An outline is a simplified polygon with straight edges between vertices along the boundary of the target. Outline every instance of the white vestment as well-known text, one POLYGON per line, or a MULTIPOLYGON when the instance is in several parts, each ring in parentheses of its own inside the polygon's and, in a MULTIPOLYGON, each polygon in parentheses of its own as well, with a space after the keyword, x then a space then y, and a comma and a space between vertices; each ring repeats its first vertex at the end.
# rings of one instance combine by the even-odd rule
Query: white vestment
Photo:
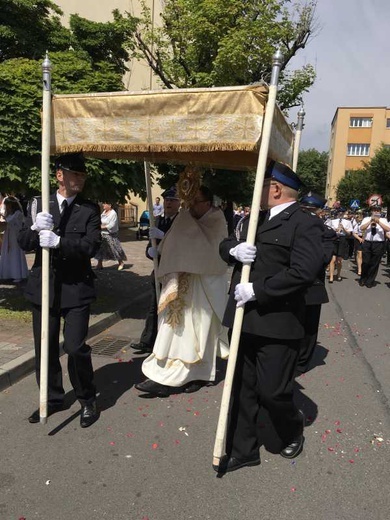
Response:
POLYGON ((227 233, 225 218, 220 210, 212 209, 199 220, 194 219, 187 210, 182 210, 160 245, 161 259, 158 271, 158 276, 162 284, 162 288, 159 306, 159 328, 152 354, 143 362, 142 371, 150 379, 164 385, 178 387, 195 380, 214 381, 216 372, 216 356, 227 358, 228 353, 227 330, 222 324, 222 318, 226 307, 228 282, 226 274, 227 266, 219 257, 219 244, 227 233))

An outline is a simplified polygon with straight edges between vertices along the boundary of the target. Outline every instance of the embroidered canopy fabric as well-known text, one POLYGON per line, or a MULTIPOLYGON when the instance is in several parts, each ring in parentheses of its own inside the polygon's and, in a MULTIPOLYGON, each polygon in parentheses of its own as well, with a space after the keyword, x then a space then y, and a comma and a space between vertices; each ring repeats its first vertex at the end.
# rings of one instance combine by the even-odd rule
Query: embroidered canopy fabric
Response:
MULTIPOLYGON (((124 158, 154 162, 173 162, 217 168, 236 169, 256 169, 268 89, 266 85, 257 86, 167 90, 134 92, 105 93, 53 96, 52 105, 51 154, 58 154, 83 151, 86 155, 104 158, 124 158)), ((270 158, 292 165, 293 133, 280 110, 276 108, 269 152, 270 158)))

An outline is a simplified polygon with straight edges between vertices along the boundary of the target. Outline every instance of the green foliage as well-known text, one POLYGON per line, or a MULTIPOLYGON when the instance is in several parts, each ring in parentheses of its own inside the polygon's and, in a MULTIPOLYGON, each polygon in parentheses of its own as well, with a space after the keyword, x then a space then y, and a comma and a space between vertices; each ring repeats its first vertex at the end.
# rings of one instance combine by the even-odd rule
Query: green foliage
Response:
POLYGON ((369 196, 376 191, 375 189, 374 180, 369 169, 367 167, 357 170, 348 171, 342 180, 341 179, 337 187, 337 200, 340 200, 342 207, 349 207, 350 201, 357 198, 360 202, 361 207, 364 207, 369 196))
POLYGON ((390 206, 390 148, 383 144, 376 152, 374 156, 368 164, 368 168, 377 192, 383 196, 384 205, 390 206))
MULTIPOLYGON (((72 32, 61 25, 58 15, 62 11, 49 0, 0 0, 0 91, 0 183, 2 191, 22 193, 28 197, 40 190, 41 149, 42 61, 46 49, 50 49, 50 59, 52 63, 52 82, 54 94, 118 91, 123 90, 122 73, 125 68, 124 62, 128 56, 123 44, 130 34, 131 27, 117 11, 113 13, 114 21, 105 23, 91 22, 75 15, 71 18, 72 32)), ((129 189, 144 197, 143 167, 128 161, 99 161, 89 160, 89 193, 97 200, 109 197, 113 201, 123 201, 129 189)), ((54 188, 55 182, 54 175, 51 180, 54 188)))
POLYGON ((367 161, 362 169, 347 172, 345 176, 339 183, 337 187, 337 198, 341 201, 343 205, 348 205, 350 200, 358 198, 361 202, 361 206, 366 205, 366 202, 370 195, 377 193, 381 194, 383 198, 383 204, 389 206, 390 204, 390 148, 383 144, 376 150, 375 154, 370 161, 367 161))
POLYGON ((300 178, 305 184, 305 191, 313 191, 318 194, 324 196, 325 194, 328 160, 328 152, 319 152, 318 150, 311 148, 313 149, 304 150, 299 153, 297 169, 297 173, 300 178))
POLYGON ((124 203, 130 187, 133 192, 146 199, 144 169, 143 164, 139 163, 122 160, 103 160, 89 158, 87 162, 88 179, 84 193, 90 199, 102 202, 120 203, 124 203))
POLYGON ((70 31, 62 26, 59 17, 62 13, 61 9, 50 0, 0 0, 0 61, 18 57, 33 59, 40 59, 48 49, 64 50, 70 47, 70 31))
POLYGON ((125 63, 129 58, 128 52, 124 49, 124 44, 133 34, 135 27, 135 23, 131 24, 124 23, 125 19, 116 9, 113 13, 114 21, 103 23, 96 22, 83 18, 78 15, 71 15, 70 20, 70 26, 72 33, 72 45, 76 49, 85 51, 94 64, 99 64, 104 63, 105 65, 110 64, 111 69, 117 73, 123 74, 127 69, 125 63))
POLYGON ((246 171, 217 170, 217 172, 210 170, 204 173, 203 182, 210 188, 213 193, 224 201, 232 201, 239 205, 251 205, 255 180, 255 173, 246 171))
MULTIPOLYGON (((286 0, 257 0, 249 2, 245 0, 166 0, 162 17, 162 28, 152 27, 150 11, 143 2, 143 16, 138 25, 138 29, 135 34, 135 56, 146 59, 166 88, 206 87, 232 85, 243 85, 270 79, 272 67, 272 56, 279 46, 284 54, 280 78, 280 91, 279 102, 283 110, 301 104, 303 93, 307 91, 314 82, 315 74, 313 67, 308 65, 297 71, 288 71, 287 67, 292 57, 307 44, 308 40, 317 31, 314 23, 315 1, 287 10, 290 2, 286 0)), ((128 15, 129 23, 135 23, 135 19, 128 15)))

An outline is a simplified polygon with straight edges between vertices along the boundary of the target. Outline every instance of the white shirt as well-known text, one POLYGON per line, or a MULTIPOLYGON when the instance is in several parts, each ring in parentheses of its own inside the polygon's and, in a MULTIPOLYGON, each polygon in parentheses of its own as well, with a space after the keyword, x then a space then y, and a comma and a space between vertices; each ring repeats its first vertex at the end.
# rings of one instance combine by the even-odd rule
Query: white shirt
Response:
POLYGON ((332 229, 337 232, 338 236, 345 236, 349 233, 345 233, 347 232, 352 233, 353 229, 350 220, 337 218, 338 219, 330 219, 326 221, 326 225, 332 229), (345 230, 345 232, 341 227, 341 231, 339 231, 339 229, 342 225, 345 230))
POLYGON ((119 231, 119 227, 118 218, 116 211, 112 209, 106 213, 104 211, 101 215, 101 224, 107 228, 103 229, 102 232, 104 234, 109 234, 116 233, 119 231))
POLYGON ((290 201, 276 206, 270 209, 270 213, 269 220, 270 220, 275 216, 280 213, 288 207, 295 203, 297 201, 290 201))
POLYGON ((154 204, 153 207, 153 214, 155 217, 158 216, 162 215, 164 209, 162 204, 154 204))
POLYGON ((76 195, 73 196, 68 198, 63 197, 58 191, 56 194, 60 212, 61 214, 63 210, 62 205, 63 201, 66 200, 69 207, 76 197, 76 195))
MULTIPOLYGON (((372 229, 370 223, 364 232, 363 230, 363 234, 365 231, 364 239, 365 241, 376 242, 383 242, 385 239, 385 233, 386 233, 383 229, 379 224, 376 224, 376 231, 375 235, 372 234, 371 229, 372 229)), ((364 226, 366 224, 371 222, 371 217, 365 217, 361 223, 361 226, 364 226)), ((380 218, 379 221, 386 225, 390 225, 386 218, 380 218)))

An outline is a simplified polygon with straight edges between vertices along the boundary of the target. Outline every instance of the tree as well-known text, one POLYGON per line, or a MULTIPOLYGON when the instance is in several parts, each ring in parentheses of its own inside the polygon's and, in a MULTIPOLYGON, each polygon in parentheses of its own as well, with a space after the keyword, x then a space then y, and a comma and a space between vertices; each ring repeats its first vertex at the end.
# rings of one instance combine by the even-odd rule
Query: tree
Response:
POLYGON ((115 72, 123 75, 127 69, 125 64, 129 59, 129 55, 123 44, 131 37, 135 30, 136 24, 134 20, 132 24, 127 23, 125 18, 117 9, 113 11, 113 21, 104 23, 96 22, 83 18, 78 15, 70 15, 70 27, 72 34, 72 45, 75 49, 84 50, 88 55, 93 63, 110 63, 114 68, 115 72))
POLYGON ((375 187, 375 191, 382 195, 384 203, 388 206, 390 205, 390 148, 383 144, 375 153, 374 157, 370 161, 368 165, 368 169, 373 181, 375 187))
MULTIPOLYGON (((74 33, 63 27, 57 15, 62 12, 49 0, 11 0, 6 2, 0 0, 0 6, 4 7, 0 15, 3 25, 0 32, 0 179, 2 191, 23 192, 28 196, 40 189, 40 174, 42 79, 41 65, 45 48, 50 50, 50 58, 53 64, 53 93, 60 94, 123 90, 122 75, 127 57, 123 44, 129 35, 130 27, 117 12, 114 16, 114 21, 104 24, 86 21, 78 16, 72 18, 74 33), (29 15, 34 22, 33 40, 29 31, 29 15), (18 22, 24 30, 19 31, 18 22), (57 31, 57 37, 51 34, 57 31)), ((129 190, 145 196, 142 165, 126 161, 104 161, 95 159, 89 161, 89 189, 95 199, 108 198, 112 201, 123 201, 129 190)))
POLYGON ((366 203, 367 200, 370 195, 375 192, 374 181, 373 177, 367 165, 363 169, 348 171, 338 184, 336 192, 337 196, 337 200, 340 200, 342 207, 349 207, 350 201, 356 199, 360 201, 360 206, 363 207, 366 203))
MULTIPOLYGON (((301 104, 303 95, 314 82, 315 73, 311 64, 295 71, 289 69, 289 63, 299 50, 304 48, 316 31, 315 14, 315 0, 289 10, 285 7, 291 4, 288 0, 196 0, 167 0, 164 4, 161 28, 153 26, 150 11, 143 0, 143 14, 139 21, 128 15, 129 22, 137 24, 137 29, 129 43, 132 55, 146 60, 165 88, 185 88, 251 84, 262 80, 270 82, 272 67, 272 56, 277 48, 281 48, 284 58, 281 69, 278 102, 283 110, 301 104)), ((254 173, 219 171, 216 175, 211 171, 205 173, 204 180, 219 197, 239 203, 250 203, 254 179, 254 173)), ((166 173, 158 165, 163 184, 166 173)))
MULTIPOLYGON (((312 0, 291 10, 287 10, 288 0, 204 0, 166 0, 160 29, 152 26, 151 13, 143 1, 143 15, 131 43, 138 50, 134 53, 139 57, 145 59, 166 88, 204 87, 234 85, 246 85, 264 80, 269 82, 272 68, 272 54, 280 47, 284 55, 280 77, 279 104, 283 110, 301 104, 303 93, 307 91, 313 83, 315 78, 314 68, 309 64, 296 71, 287 69, 290 61, 300 49, 304 48, 317 29, 314 18, 316 2, 312 0)), ((133 24, 136 20, 129 15, 129 19, 133 24)))
POLYGON ((59 16, 63 14, 61 9, 50 0, 0 0, 0 62, 16 57, 32 59, 41 59, 47 49, 66 50, 70 47, 70 31, 62 26, 59 16))
POLYGON ((311 190, 320 195, 324 196, 325 194, 328 160, 328 152, 320 152, 313 148, 299 152, 297 173, 300 178, 305 184, 305 190, 310 191, 311 190))
POLYGON ((363 207, 371 194, 378 193, 382 195, 384 205, 390 206, 390 148, 383 143, 376 151, 375 154, 369 161, 365 162, 362 169, 350 171, 346 173, 345 177, 341 179, 337 187, 337 198, 341 201, 343 205, 348 205, 351 199, 359 199, 363 207))

